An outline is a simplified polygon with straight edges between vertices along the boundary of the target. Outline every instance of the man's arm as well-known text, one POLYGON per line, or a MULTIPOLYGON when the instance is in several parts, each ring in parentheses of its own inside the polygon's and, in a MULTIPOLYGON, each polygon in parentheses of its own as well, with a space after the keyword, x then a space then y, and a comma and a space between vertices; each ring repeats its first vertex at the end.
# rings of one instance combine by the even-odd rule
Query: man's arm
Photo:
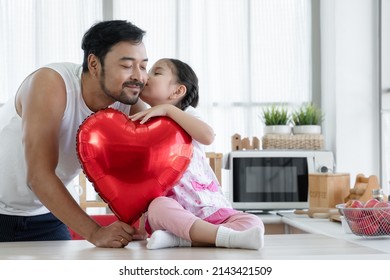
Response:
POLYGON ((109 227, 103 228, 90 218, 77 204, 59 178, 55 175, 55 170, 58 163, 60 128, 66 104, 66 94, 65 85, 59 74, 49 69, 41 69, 34 73, 21 87, 17 97, 17 105, 18 111, 22 118, 23 141, 27 166, 27 184, 45 206, 59 219, 89 241, 97 246, 104 247, 122 247, 126 241, 122 243, 119 241, 123 238, 128 241, 132 240, 133 228, 126 224, 119 222, 109 227))

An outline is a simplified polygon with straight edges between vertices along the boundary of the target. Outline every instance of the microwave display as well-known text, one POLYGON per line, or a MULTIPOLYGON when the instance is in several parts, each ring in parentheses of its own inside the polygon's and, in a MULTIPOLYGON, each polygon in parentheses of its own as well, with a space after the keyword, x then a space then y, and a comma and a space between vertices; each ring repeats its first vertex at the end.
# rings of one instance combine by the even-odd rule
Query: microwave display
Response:
POLYGON ((307 157, 261 157, 255 158, 233 158, 233 201, 238 202, 307 202, 308 198, 308 161, 307 157))

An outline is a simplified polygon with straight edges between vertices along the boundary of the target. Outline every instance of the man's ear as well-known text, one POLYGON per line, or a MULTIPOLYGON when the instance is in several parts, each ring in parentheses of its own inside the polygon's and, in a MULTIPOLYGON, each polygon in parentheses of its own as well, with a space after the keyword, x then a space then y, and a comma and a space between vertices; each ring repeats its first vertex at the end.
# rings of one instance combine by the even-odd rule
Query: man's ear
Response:
POLYGON ((94 54, 90 54, 88 57, 88 67, 89 71, 93 77, 97 77, 99 72, 100 63, 98 57, 97 58, 94 54))
POLYGON ((172 95, 171 93, 170 99, 176 99, 184 97, 186 93, 186 87, 183 85, 179 85, 176 90, 172 95))

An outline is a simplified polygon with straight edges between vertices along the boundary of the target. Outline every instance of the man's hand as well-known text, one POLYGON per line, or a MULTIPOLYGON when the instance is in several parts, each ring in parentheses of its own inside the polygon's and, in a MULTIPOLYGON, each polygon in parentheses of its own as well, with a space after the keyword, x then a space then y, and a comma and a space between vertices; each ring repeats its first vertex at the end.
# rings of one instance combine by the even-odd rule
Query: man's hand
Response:
POLYGON ((98 247, 115 248, 121 248, 127 246, 129 242, 133 240, 133 236, 137 230, 135 228, 121 221, 117 221, 112 224, 106 227, 100 227, 91 237, 89 241, 98 247))

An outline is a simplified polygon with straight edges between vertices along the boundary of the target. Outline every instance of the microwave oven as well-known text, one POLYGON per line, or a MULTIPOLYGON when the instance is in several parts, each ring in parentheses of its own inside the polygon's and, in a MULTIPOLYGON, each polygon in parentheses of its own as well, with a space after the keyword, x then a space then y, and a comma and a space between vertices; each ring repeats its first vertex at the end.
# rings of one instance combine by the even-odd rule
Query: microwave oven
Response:
POLYGON ((308 208, 309 204, 308 198, 309 188, 309 174, 314 173, 334 172, 334 160, 333 153, 329 151, 315 150, 311 151, 303 150, 244 150, 242 151, 234 151, 229 154, 228 162, 229 174, 229 199, 233 208, 246 211, 264 211, 279 210, 302 209, 308 208))

